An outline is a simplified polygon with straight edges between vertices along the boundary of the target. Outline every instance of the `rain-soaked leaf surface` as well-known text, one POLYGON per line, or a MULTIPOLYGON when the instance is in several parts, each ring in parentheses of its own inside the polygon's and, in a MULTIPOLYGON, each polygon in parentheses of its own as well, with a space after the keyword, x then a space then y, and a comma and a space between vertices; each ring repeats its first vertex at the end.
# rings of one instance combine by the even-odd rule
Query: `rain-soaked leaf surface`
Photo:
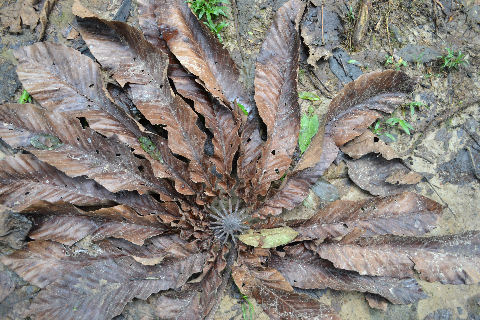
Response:
POLYGON ((294 228, 299 234, 299 238, 324 240, 328 239, 340 239, 358 231, 362 237, 387 234, 402 235, 423 235, 434 228, 443 208, 437 203, 425 197, 412 193, 404 193, 396 196, 382 197, 357 201, 337 200, 319 211, 312 217, 294 228))
POLYGON ((352 243, 343 244, 339 243, 321 244, 314 249, 322 258, 332 261, 335 267, 348 270, 353 270, 366 275, 401 277, 411 277, 417 271, 421 279, 429 281, 437 281, 450 284, 471 284, 480 282, 480 232, 473 231, 462 234, 447 236, 441 236, 422 238, 390 236, 385 236, 374 238, 362 238, 352 243))
POLYGON ((337 157, 339 147, 365 132, 374 121, 382 115, 378 111, 391 113, 403 100, 407 93, 413 91, 413 83, 407 75, 398 71, 389 70, 381 72, 374 72, 363 75, 356 80, 348 83, 330 103, 326 119, 325 129, 319 131, 312 141, 311 145, 302 156, 299 161, 298 169, 286 177, 287 181, 281 188, 268 199, 260 210, 260 215, 277 215, 282 212, 282 208, 291 209, 300 203, 307 195, 310 188, 337 157), (317 146, 322 143, 322 148, 317 146), (321 150, 321 156, 317 156, 321 150))
POLYGON ((259 114, 267 128, 267 139, 263 147, 261 157, 257 164, 257 171, 253 183, 253 192, 264 196, 269 188, 271 182, 280 179, 288 168, 294 151, 297 145, 297 139, 299 131, 300 113, 296 91, 299 47, 300 43, 298 31, 298 24, 303 12, 305 4, 298 0, 292 0, 278 10, 277 14, 263 44, 257 59, 255 75, 255 100, 259 114))
POLYGON ((421 176, 409 169, 398 159, 387 160, 374 154, 370 154, 354 161, 347 160, 348 175, 353 182, 362 189, 367 191, 373 195, 383 196, 397 194, 412 189, 412 186, 421 181, 421 176))
POLYGON ((269 315, 271 319, 287 319, 291 320, 296 319, 340 319, 331 308, 304 294, 296 293, 281 273, 272 268, 250 268, 246 265, 234 266, 232 270, 232 276, 241 293, 253 298, 261 305, 263 310, 269 315))
POLYGON ((427 297, 415 279, 409 278, 400 280, 395 278, 386 277, 364 276, 355 272, 336 269, 330 262, 320 259, 312 252, 308 250, 302 245, 297 245, 286 248, 286 257, 272 256, 268 264, 277 269, 289 282, 292 286, 304 289, 319 289, 330 288, 336 290, 366 292, 377 294, 388 299, 391 303, 398 304, 410 304, 427 297))
MULTIPOLYGON (((309 143, 298 144, 300 121, 297 86, 299 48, 302 40, 298 33, 306 4, 298 0, 290 0, 279 8, 257 58, 253 93, 250 97, 239 80, 240 74, 228 52, 195 16, 184 0, 139 0, 139 30, 125 23, 99 19, 76 1, 73 6, 80 33, 96 60, 63 45, 44 42, 16 49, 19 79, 36 104, 0 104, 0 262, 6 266, 0 274, 0 317, 47 319, 110 319, 122 313, 125 319, 212 319, 233 278, 240 292, 257 302, 271 319, 340 319, 334 309, 294 290, 327 288, 363 292, 373 307, 385 308, 386 303, 409 304, 426 297, 415 278, 454 284, 480 282, 479 232, 431 237, 426 234, 434 228, 443 208, 434 201, 410 192, 358 201, 339 200, 316 212, 311 218, 285 222, 279 214, 299 205, 342 150, 354 160, 348 160, 349 173, 354 181, 354 166, 363 165, 370 179, 383 174, 381 182, 367 180, 365 191, 389 185, 396 193, 417 182, 419 175, 399 168, 379 169, 368 153, 379 153, 386 159, 396 158, 392 151, 367 129, 382 113, 391 113, 413 89, 413 81, 402 72, 391 70, 366 74, 347 84, 331 102, 325 119, 318 119, 318 130, 309 143)), ((313 20, 312 7, 304 24, 313 20)))

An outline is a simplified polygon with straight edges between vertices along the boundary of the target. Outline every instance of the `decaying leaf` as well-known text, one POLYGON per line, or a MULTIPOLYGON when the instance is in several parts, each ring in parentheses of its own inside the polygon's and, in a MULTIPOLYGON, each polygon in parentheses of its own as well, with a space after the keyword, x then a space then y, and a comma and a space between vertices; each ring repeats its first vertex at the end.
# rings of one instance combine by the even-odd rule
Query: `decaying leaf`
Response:
POLYGON ((353 182, 362 189, 367 191, 373 195, 385 196, 400 193, 411 189, 413 185, 419 182, 422 177, 409 169, 398 159, 387 160, 374 154, 370 154, 354 161, 346 160, 348 171, 348 175, 353 182))
POLYGON ((330 262, 320 259, 312 252, 308 250, 302 245, 297 245, 286 248, 286 257, 273 256, 270 261, 270 265, 276 268, 289 282, 292 286, 304 289, 318 289, 331 288, 335 290, 367 292, 377 294, 388 299, 391 303, 398 304, 410 304, 427 297, 416 280, 412 278, 402 279, 361 275, 355 272, 336 269, 330 262))
POLYGON ((289 227, 281 227, 279 228, 267 229, 263 229, 256 231, 250 230, 246 233, 239 235, 239 240, 246 244, 254 247, 269 248, 274 248, 278 246, 284 245, 293 241, 297 236, 298 232, 293 229, 289 227))
MULTIPOLYGON (((129 302, 143 306, 135 313, 128 306, 123 316, 128 319, 212 319, 232 276, 241 293, 256 301, 272 319, 340 319, 334 309, 294 289, 332 288, 338 290, 366 292, 371 305, 385 307, 385 299, 394 304, 413 303, 426 296, 414 278, 416 271, 421 279, 455 284, 480 282, 479 233, 431 237, 425 235, 434 228, 442 208, 438 203, 411 192, 359 201, 335 201, 309 218, 284 222, 279 213, 297 206, 342 150, 354 158, 373 151, 392 158, 391 151, 366 129, 382 112, 389 113, 413 90, 413 82, 404 73, 391 70, 366 74, 345 86, 332 102, 308 148, 298 146, 300 115, 296 82, 300 42, 299 29, 306 4, 299 0, 290 0, 279 8, 257 59, 254 84, 255 94, 250 96, 239 81, 240 74, 227 51, 195 16, 184 0, 138 0, 141 31, 125 23, 99 19, 75 0, 73 10, 78 17, 78 30, 96 60, 57 43, 38 43, 16 50, 19 79, 37 104, 0 104, 0 244, 6 248, 0 262, 41 291, 17 297, 18 287, 0 273, 0 307, 7 303, 9 312, 18 318, 30 316, 35 319, 110 319, 120 314, 129 302)), ((417 177, 408 171, 372 169, 383 175, 381 182, 399 192, 398 184, 413 183, 417 177)), ((354 176, 353 168, 368 156, 349 162, 349 175, 354 176)))
POLYGON ((362 238, 350 244, 335 243, 319 245, 315 249, 322 258, 330 260, 338 268, 357 271, 361 274, 365 274, 377 276, 406 277, 411 277, 415 269, 419 274, 420 278, 429 281, 438 281, 451 284, 468 284, 480 282, 479 251, 480 232, 469 232, 464 234, 449 236, 441 236, 425 238, 386 236, 374 238, 362 238))
POLYGON ((358 159, 365 155, 369 153, 378 153, 387 160, 391 160, 397 157, 395 151, 389 146, 372 133, 369 129, 361 135, 346 144, 341 148, 342 152, 347 154, 354 159, 358 159))
POLYGON ((347 201, 337 200, 318 212, 311 218, 294 228, 299 234, 299 238, 324 240, 329 239, 341 239, 354 232, 361 230, 361 237, 368 237, 387 234, 416 236, 425 234, 434 228, 442 209, 439 204, 427 198, 411 193, 405 193, 394 196, 357 201, 347 201))
POLYGON ((262 307, 265 312, 273 319, 333 319, 340 319, 331 308, 313 299, 306 295, 296 293, 286 280, 276 269, 270 268, 252 269, 245 265, 234 266, 232 270, 232 276, 241 293, 254 298, 262 307))
POLYGON ((259 114, 267 128, 267 140, 264 145, 260 159, 257 163, 257 171, 253 183, 253 192, 264 196, 269 188, 271 182, 280 179, 288 168, 297 143, 299 128, 300 116, 296 86, 296 80, 298 65, 298 58, 300 41, 298 31, 298 24, 303 12, 305 4, 298 0, 292 0, 279 9, 257 59, 255 77, 255 100, 259 114))

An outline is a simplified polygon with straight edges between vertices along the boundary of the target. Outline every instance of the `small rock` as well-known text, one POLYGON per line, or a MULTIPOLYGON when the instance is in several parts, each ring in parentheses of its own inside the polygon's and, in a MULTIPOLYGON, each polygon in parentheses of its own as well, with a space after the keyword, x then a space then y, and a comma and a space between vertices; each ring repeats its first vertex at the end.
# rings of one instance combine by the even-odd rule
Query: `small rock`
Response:
POLYGON ((453 319, 453 315, 451 310, 447 309, 439 309, 427 315, 424 319, 425 320, 451 320, 453 319))
POLYGON ((363 73, 361 69, 357 66, 353 64, 349 64, 348 62, 351 58, 346 51, 340 48, 337 48, 332 51, 333 55, 328 60, 330 68, 332 72, 342 83, 344 85, 358 78, 363 73))
POLYGON ((0 81, 0 103, 8 102, 14 94, 16 90, 20 87, 20 83, 17 76, 14 65, 7 61, 2 63, 2 60, 0 60, 0 73, 2 76, 2 81, 0 81))
POLYGON ((339 199, 340 197, 338 190, 335 186, 321 179, 317 181, 317 182, 312 188, 312 190, 322 201, 327 202, 332 202, 339 199))
POLYGON ((440 55, 441 57, 441 52, 434 48, 420 45, 408 44, 399 50, 396 54, 406 61, 411 63, 415 63, 419 62, 422 63, 426 63, 437 60, 440 55))

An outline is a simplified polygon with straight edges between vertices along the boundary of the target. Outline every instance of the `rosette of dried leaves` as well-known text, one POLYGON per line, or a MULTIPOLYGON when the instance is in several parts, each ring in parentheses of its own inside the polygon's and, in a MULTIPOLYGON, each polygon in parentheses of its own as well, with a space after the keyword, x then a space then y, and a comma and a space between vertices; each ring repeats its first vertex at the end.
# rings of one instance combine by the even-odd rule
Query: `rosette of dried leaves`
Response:
MULTIPOLYGON (((39 319, 109 319, 121 314, 126 304, 134 298, 146 299, 154 293, 154 319, 198 319, 211 318, 231 276, 241 292, 255 299, 272 319, 339 319, 334 310, 296 289, 324 288, 364 292, 395 304, 409 304, 426 296, 415 279, 416 274, 423 280, 454 284, 479 282, 480 277, 479 232, 437 237, 420 237, 434 228, 442 208, 438 203, 412 193, 360 201, 337 201, 316 213, 310 220, 283 222, 277 215, 296 206, 305 198, 309 189, 336 158, 339 148, 359 135, 384 112, 391 112, 413 88, 413 82, 402 72, 390 71, 369 73, 348 84, 332 102, 323 127, 303 155, 296 154, 300 117, 296 86, 300 38, 297 30, 305 5, 299 0, 291 0, 279 9, 256 61, 254 98, 248 95, 239 81, 239 73, 227 51, 194 15, 183 0, 140 0, 139 5, 141 31, 121 22, 101 20, 76 4, 74 8, 82 36, 97 61, 61 44, 38 43, 17 50, 18 75, 23 85, 38 104, 5 104, 0 107, 0 137, 11 147, 0 163, 0 197, 3 215, 21 213, 34 223, 23 248, 0 258, 1 262, 27 281, 41 289, 23 315, 39 319), (241 103, 250 113, 244 116, 237 104, 241 103)), ((12 290, 1 287, 2 299, 12 290)))

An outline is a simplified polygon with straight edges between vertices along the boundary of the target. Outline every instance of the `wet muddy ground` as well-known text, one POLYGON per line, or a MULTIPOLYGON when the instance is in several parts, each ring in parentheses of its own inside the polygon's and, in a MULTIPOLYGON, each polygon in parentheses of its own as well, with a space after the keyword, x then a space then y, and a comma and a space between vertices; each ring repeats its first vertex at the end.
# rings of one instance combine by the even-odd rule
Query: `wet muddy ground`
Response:
MULTIPOLYGON (((397 68, 415 78, 418 84, 409 101, 421 101, 428 106, 417 109, 412 117, 408 108, 405 112, 397 109, 396 116, 405 118, 413 127, 411 136, 386 124, 381 136, 397 152, 403 164, 424 178, 412 188, 446 206, 439 225, 431 234, 439 235, 480 229, 480 0, 454 0, 405 1, 397 0, 373 1, 366 18, 359 15, 363 1, 309 1, 301 26, 302 44, 299 77, 299 91, 314 92, 320 97, 320 101, 300 101, 304 113, 311 105, 319 116, 323 115, 331 99, 345 84, 370 71, 397 68), (447 54, 447 49, 464 52, 467 63, 451 70, 441 69, 442 61, 438 57, 447 54), (362 38, 355 35, 355 26, 361 18, 366 31, 362 38), (396 138, 392 142, 386 132, 396 138), (392 63, 386 64, 389 57, 392 63)), ((334 307, 344 319, 480 319, 480 285, 444 285, 419 281, 430 297, 415 304, 403 306, 388 305, 386 311, 369 308, 363 294, 338 292, 331 290, 314 290, 307 293, 334 307)), ((252 91, 255 59, 274 13, 284 0, 231 0, 229 25, 222 33, 224 42, 241 70, 245 86, 252 91)), ((310 193, 300 208, 285 214, 287 218, 310 215, 319 207, 336 199, 357 199, 372 196, 350 180, 346 162, 339 159, 310 193)), ((15 61, 11 50, 39 40, 38 26, 34 31, 24 25, 20 33, 11 33, 5 25, 1 25, 0 58, 0 103, 17 100, 21 93, 21 86, 15 74, 15 61)), ((74 0, 57 0, 51 11, 43 40, 64 43, 88 54, 85 44, 79 36, 71 9, 74 0)), ((83 0, 84 5, 104 17, 122 19, 137 25, 135 0, 83 0)), ((28 299, 39 290, 6 271, 6 278, 0 281, 10 281, 19 290, 0 304, 0 314, 5 314, 10 306, 17 303, 28 305, 28 299)), ((232 285, 229 293, 222 301, 214 319, 242 319, 241 298, 232 285)), ((137 301, 130 304, 120 318, 141 319, 142 303, 137 301)), ((257 319, 269 319, 258 306, 252 301, 257 319)), ((17 1, 5 0, 0 5, 0 10, 10 7, 17 1)), ((14 313, 11 319, 18 319, 14 313)))

